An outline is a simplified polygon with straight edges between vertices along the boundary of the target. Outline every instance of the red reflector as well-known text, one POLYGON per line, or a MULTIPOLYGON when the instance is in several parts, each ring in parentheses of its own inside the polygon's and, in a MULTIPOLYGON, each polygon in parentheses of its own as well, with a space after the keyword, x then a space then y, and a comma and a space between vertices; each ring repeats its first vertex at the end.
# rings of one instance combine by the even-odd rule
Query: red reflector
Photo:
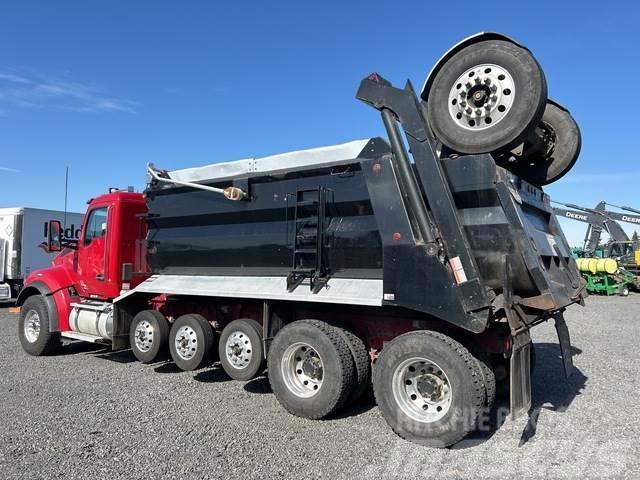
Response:
POLYGON ((396 241, 400 240, 401 238, 401 234, 397 232, 393 234, 393 240, 396 241))
POLYGON ((372 171, 377 174, 378 173, 380 173, 381 169, 381 165, 379 163, 375 163, 372 167, 372 171))
POLYGON ((377 73, 373 73, 369 75, 368 79, 372 81, 377 81, 378 79, 377 73))

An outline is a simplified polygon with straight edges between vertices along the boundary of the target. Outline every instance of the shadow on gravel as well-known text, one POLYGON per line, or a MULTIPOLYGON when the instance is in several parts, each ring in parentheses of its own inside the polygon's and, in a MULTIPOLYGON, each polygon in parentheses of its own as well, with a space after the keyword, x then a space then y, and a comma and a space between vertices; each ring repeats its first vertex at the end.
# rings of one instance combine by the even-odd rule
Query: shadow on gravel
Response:
MULTIPOLYGON (((566 381, 564 377, 563 368, 559 345, 555 343, 535 343, 536 365, 532 375, 532 406, 528 413, 529 419, 521 435, 519 446, 523 446, 536 434, 539 415, 542 408, 557 412, 563 412, 567 410, 576 396, 580 395, 585 386, 587 378, 579 369, 575 368, 573 373, 566 381)), ((497 398, 493 411, 485 415, 485 421, 481 422, 481 427, 463 440, 451 447, 451 449, 464 449, 474 447, 487 441, 493 436, 509 417, 509 399, 506 392, 497 398)), ((572 354, 574 358, 582 353, 581 349, 572 346, 572 354)))
POLYGON ((218 364, 206 370, 199 371, 194 377, 195 380, 200 382, 207 383, 214 383, 231 381, 232 379, 227 375, 219 364, 218 364))
POLYGON ((344 418, 355 417, 365 413, 377 406, 372 390, 367 390, 359 399, 350 405, 327 417, 327 420, 344 419, 344 418))
POLYGON ((113 351, 108 350, 107 352, 95 355, 95 357, 107 360, 116 361, 114 362, 125 364, 131 363, 137 361, 137 360, 130 349, 125 350, 113 351))
MULTIPOLYGON (((571 376, 563 381, 563 373, 562 360, 559 345, 554 343, 535 343, 537 361, 535 373, 532 378, 532 387, 533 391, 532 406, 529 412, 529 420, 522 433, 519 446, 526 444, 536 434, 539 415, 542 409, 562 413, 568 409, 576 396, 580 395, 585 388, 588 378, 582 371, 575 367, 571 376)), ((582 349, 572 346, 571 351, 574 358, 582 353, 582 349)))
POLYGON ((58 349, 52 356, 57 356, 78 354, 83 353, 91 353, 106 349, 105 345, 87 342, 77 341, 72 341, 68 343, 64 342, 62 348, 58 349))
POLYGON ((267 394, 272 393, 271 386, 267 376, 263 375, 255 378, 245 383, 243 387, 245 391, 250 393, 261 394, 267 394))
POLYGON ((154 371, 158 373, 180 373, 183 371, 182 370, 178 368, 174 362, 170 361, 166 361, 166 362, 161 364, 158 366, 154 368, 154 371))

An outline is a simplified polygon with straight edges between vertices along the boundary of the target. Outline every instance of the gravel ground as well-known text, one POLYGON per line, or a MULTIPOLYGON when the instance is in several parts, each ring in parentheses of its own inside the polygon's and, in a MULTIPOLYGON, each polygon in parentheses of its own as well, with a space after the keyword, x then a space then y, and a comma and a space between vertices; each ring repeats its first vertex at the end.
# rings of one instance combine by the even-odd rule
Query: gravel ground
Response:
POLYGON ((16 333, 16 315, 0 308, 0 479, 75 478, 244 478, 268 479, 273 478, 505 478, 637 478, 640 473, 640 418, 638 414, 640 321, 640 294, 625 298, 589 297, 586 309, 572 308, 567 315, 574 348, 576 371, 568 384, 563 382, 555 330, 550 323, 534 329, 538 366, 534 374, 534 410, 531 419, 507 420, 499 426, 447 450, 433 450, 403 441, 390 431, 372 401, 362 402, 358 407, 326 421, 307 421, 287 414, 276 401, 264 376, 247 383, 232 382, 216 366, 196 372, 180 372, 170 363, 142 365, 128 352, 112 353, 90 344, 69 344, 60 356, 35 358, 22 352, 16 333))

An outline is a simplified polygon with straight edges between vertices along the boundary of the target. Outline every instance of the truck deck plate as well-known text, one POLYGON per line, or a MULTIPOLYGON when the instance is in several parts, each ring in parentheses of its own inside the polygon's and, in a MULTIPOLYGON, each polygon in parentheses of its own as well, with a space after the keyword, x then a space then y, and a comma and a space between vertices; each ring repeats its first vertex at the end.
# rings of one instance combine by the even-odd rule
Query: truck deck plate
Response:
POLYGON ((114 300, 116 303, 134 293, 165 293, 165 294, 264 299, 269 300, 285 300, 343 304, 378 306, 382 305, 383 291, 383 280, 371 279, 355 279, 333 278, 328 281, 327 287, 314 294, 307 285, 303 284, 291 293, 287 291, 287 277, 217 276, 160 275, 154 275, 139 285, 134 289, 125 293, 114 300))

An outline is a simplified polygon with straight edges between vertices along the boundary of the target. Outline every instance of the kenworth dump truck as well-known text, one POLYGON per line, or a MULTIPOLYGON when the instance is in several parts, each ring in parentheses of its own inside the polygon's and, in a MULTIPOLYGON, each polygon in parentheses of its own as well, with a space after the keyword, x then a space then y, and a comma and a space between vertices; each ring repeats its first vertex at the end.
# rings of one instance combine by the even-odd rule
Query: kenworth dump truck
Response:
POLYGON ((143 194, 124 191, 105 194, 90 201, 79 242, 59 241, 59 223, 50 222, 49 249, 58 252, 51 268, 32 273, 20 295, 19 337, 26 352, 38 356, 60 347, 60 337, 104 343, 115 349, 130 348, 137 359, 146 363, 157 361, 166 349, 179 369, 194 370, 217 358, 228 376, 245 382, 266 370, 275 396, 288 412, 311 420, 326 417, 358 399, 371 383, 383 417, 401 437, 436 448, 452 445, 476 428, 480 416, 493 406, 497 384, 508 384, 513 415, 525 413, 531 405, 530 328, 552 318, 556 325, 566 374, 572 370, 569 335, 562 313, 569 305, 583 301, 584 285, 545 193, 538 187, 565 173, 577 151, 564 148, 572 133, 544 121, 547 84, 530 51, 499 34, 480 34, 461 43, 441 59, 418 98, 409 83, 401 90, 374 73, 362 80, 356 97, 380 112, 389 139, 373 138, 333 146, 173 171, 147 166, 148 184, 143 194), (451 100, 461 99, 481 112, 450 109, 451 100), (447 118, 436 129, 434 108, 447 118), (549 156, 549 141, 558 143, 549 156))

